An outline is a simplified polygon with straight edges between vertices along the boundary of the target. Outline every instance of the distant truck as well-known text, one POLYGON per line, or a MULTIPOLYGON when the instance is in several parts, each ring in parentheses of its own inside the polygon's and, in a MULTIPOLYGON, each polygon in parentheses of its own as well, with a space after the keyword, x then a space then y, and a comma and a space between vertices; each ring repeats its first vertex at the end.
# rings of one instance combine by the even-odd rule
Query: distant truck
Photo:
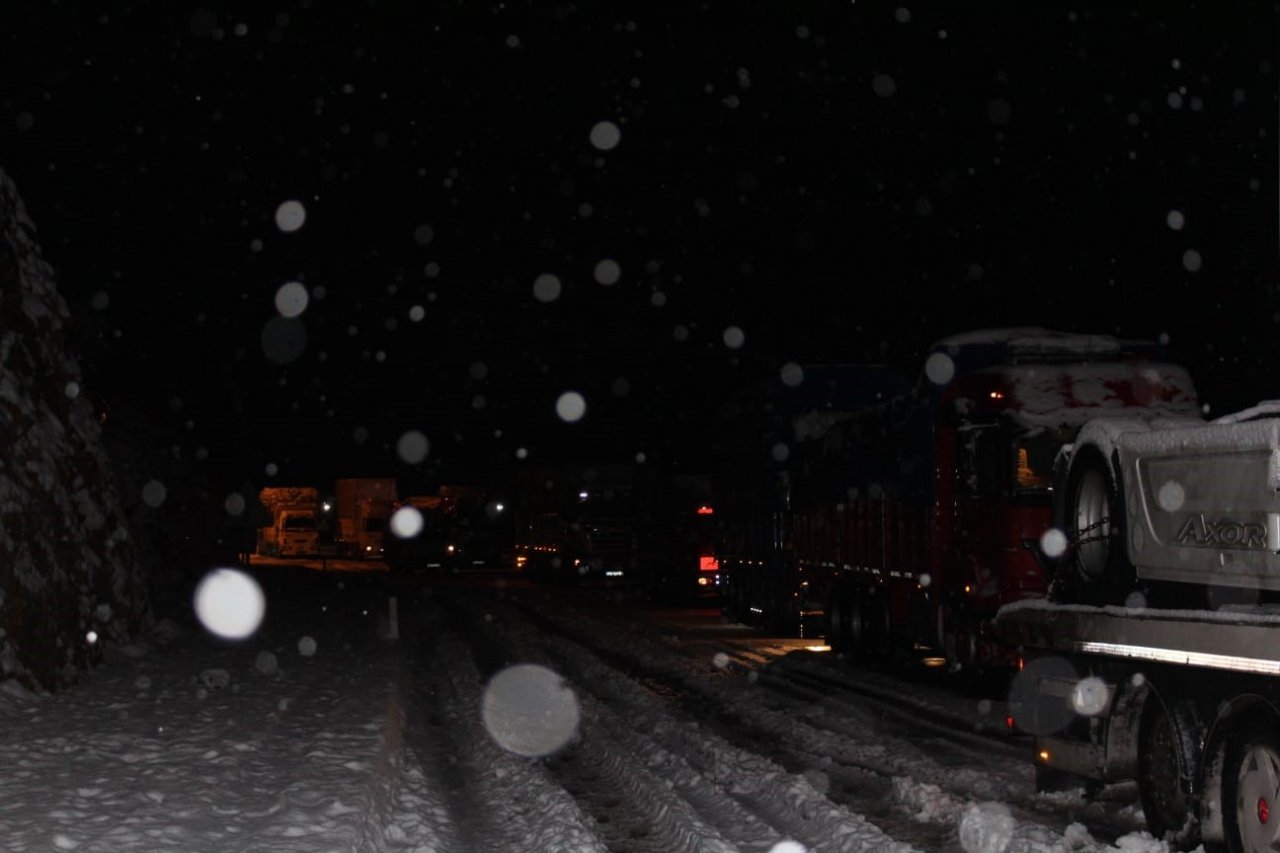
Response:
POLYGON ((266 556, 302 557, 315 555, 319 550, 319 524, 320 502, 318 489, 312 487, 266 487, 260 492, 259 500, 271 515, 271 524, 258 529, 256 553, 266 556))
POLYGON ((571 464, 519 471, 515 481, 513 537, 516 569, 526 571, 536 581, 580 585, 634 585, 642 582, 639 561, 639 526, 636 514, 635 475, 631 466, 614 464, 571 464))
POLYGON ((392 573, 406 573, 443 570, 451 554, 445 524, 446 509, 443 498, 438 495, 409 495, 398 500, 393 507, 393 514, 404 508, 416 509, 422 519, 422 527, 410 536, 394 535, 384 541, 384 559, 392 573))
POLYGON ((718 519, 712 497, 710 475, 661 469, 657 465, 647 465, 637 484, 635 516, 638 524, 638 558, 653 599, 663 602, 683 605, 718 603, 723 590, 717 549, 718 519))
POLYGON ((336 480, 334 507, 336 522, 336 542, 338 555, 363 559, 382 559, 384 552, 384 537, 391 514, 398 497, 395 478, 345 478, 336 480))
POLYGON ((396 503, 396 510, 407 505, 417 509, 422 518, 422 527, 415 535, 404 537, 393 535, 387 540, 384 558, 392 572, 455 572, 497 570, 512 562, 507 553, 510 538, 505 505, 495 488, 473 484, 446 484, 438 487, 437 494, 405 497, 396 503))

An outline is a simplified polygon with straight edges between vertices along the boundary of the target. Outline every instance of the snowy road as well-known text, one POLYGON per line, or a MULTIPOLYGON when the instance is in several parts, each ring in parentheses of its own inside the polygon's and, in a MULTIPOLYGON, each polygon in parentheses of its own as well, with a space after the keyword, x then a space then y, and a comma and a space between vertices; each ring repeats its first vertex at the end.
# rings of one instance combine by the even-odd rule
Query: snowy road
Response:
POLYGON ((1003 732, 1003 712, 989 700, 865 670, 795 648, 752 639, 699 641, 608 600, 536 589, 510 591, 500 599, 456 592, 446 594, 451 625, 493 670, 515 661, 537 661, 563 676, 584 703, 584 723, 578 738, 546 763, 560 785, 573 792, 596 822, 602 843, 614 850, 769 850, 781 840, 793 840, 812 850, 995 850, 989 835, 1010 842, 1007 849, 1107 849, 1109 840, 1141 830, 1141 818, 1126 800, 1087 803, 1077 796, 1035 796, 1027 743, 1003 732), (777 657, 767 653, 771 644, 793 649, 777 657))
POLYGON ((1035 796, 1025 744, 1002 732, 1000 704, 932 684, 863 668, 690 611, 663 611, 609 593, 540 588, 494 577, 481 584, 392 585, 380 574, 277 570, 262 575, 269 619, 257 636, 242 643, 215 642, 194 629, 125 650, 69 694, 44 698, 0 692, 0 762, 12 770, 0 782, 0 851, 336 851, 450 853, 477 851, 725 851, 1149 851, 1166 849, 1141 832, 1142 819, 1125 799, 1087 803, 1077 795, 1035 796))

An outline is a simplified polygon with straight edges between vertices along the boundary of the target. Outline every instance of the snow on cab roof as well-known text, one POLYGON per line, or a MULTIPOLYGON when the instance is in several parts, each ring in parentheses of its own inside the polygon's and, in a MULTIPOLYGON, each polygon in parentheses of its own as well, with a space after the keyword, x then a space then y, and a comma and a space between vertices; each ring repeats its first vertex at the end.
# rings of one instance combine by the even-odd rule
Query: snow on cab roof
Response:
POLYGON ((1097 417, 1142 413, 1147 416, 1178 416, 1200 419, 1201 412, 1193 382, 1185 370, 1179 366, 1161 363, 1104 362, 1100 363, 1061 365, 1020 365, 1000 369, 1000 373, 1018 404, 1017 410, 1009 413, 1017 420, 1032 425, 1078 425, 1097 417))
POLYGON ((1067 355, 1076 356, 1116 356, 1128 351, 1154 351, 1157 345, 1154 341, 1122 339, 1111 335, 1074 333, 1048 329, 1036 326, 1016 326, 991 328, 968 331, 944 337, 934 342, 930 348, 930 352, 988 348, 999 349, 1006 357, 1067 355))

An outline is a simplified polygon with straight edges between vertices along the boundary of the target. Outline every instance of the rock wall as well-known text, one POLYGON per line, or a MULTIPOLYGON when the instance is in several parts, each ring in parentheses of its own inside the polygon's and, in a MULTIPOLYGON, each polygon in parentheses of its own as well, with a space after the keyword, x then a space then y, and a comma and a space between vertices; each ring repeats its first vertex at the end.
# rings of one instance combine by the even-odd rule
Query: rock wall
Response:
POLYGON ((95 410, 83 392, 81 370, 69 347, 69 312, 36 240, 36 231, 10 178, 0 170, 0 449, 0 639, 0 679, 14 678, 33 689, 54 691, 70 685, 100 657, 101 641, 125 642, 139 631, 147 613, 146 588, 113 483, 95 410), (90 631, 103 639, 93 643, 90 631))

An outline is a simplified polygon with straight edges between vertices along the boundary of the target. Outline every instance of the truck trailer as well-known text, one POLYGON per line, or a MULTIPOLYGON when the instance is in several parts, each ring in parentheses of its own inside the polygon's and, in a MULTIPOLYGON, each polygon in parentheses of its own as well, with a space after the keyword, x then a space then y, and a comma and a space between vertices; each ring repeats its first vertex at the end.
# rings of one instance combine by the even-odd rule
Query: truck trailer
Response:
POLYGON ((384 536, 397 496, 397 485, 394 478, 345 478, 334 481, 334 508, 336 524, 336 544, 339 555, 361 559, 382 559, 384 550, 384 536))
MULTIPOLYGON (((825 635, 836 652, 948 667, 952 672, 1010 674, 1017 667, 1017 652, 991 631, 991 620, 1003 604, 1046 596, 1048 562, 1041 542, 1052 523, 1052 481, 1057 453, 1084 424, 1105 414, 1194 418, 1200 412, 1193 383, 1185 370, 1163 360, 1157 343, 1025 327, 975 330, 943 338, 930 347, 915 383, 895 386, 889 374, 861 365, 804 367, 791 385, 777 381, 763 400, 769 428, 758 435, 751 466, 729 453, 718 465, 726 483, 749 487, 741 476, 766 465, 753 490, 728 489, 715 496, 728 539, 720 559, 728 577, 728 613, 734 619, 759 621, 777 631, 825 635)), ((759 417, 760 400, 738 407, 728 419, 759 417)), ((731 435, 732 422, 717 433, 731 435)))
POLYGON ((1232 605, 1213 611, 1064 604, 1043 599, 1009 604, 995 617, 996 632, 1022 650, 1025 661, 1009 700, 1013 725, 1031 734, 1037 784, 1041 790, 1079 788, 1090 793, 1110 784, 1135 783, 1149 832, 1178 849, 1273 851, 1280 845, 1280 802, 1280 656, 1274 652, 1280 640, 1280 611, 1273 605, 1232 605))
POLYGON ((1064 549, 1055 559, 1049 599, 1007 605, 996 615, 995 631, 1021 650, 1025 663, 1011 704, 1014 724, 1032 734, 1038 784, 1047 788, 1067 783, 1090 790, 1111 783, 1135 783, 1150 832, 1182 849, 1260 851, 1280 848, 1280 759, 1280 483, 1280 404, 1266 403, 1213 420, 1107 418, 1088 423, 1058 457, 1054 504, 1064 549))

